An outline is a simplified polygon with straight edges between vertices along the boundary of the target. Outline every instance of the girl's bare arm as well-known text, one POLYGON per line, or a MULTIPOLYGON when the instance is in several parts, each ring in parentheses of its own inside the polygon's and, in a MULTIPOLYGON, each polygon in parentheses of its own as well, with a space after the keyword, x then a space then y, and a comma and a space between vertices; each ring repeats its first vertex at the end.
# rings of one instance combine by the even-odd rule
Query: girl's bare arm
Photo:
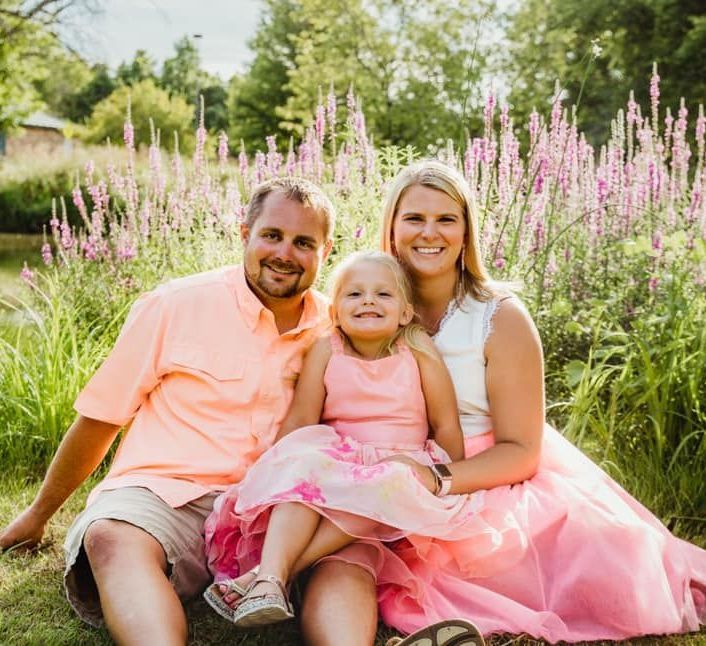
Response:
POLYGON ((317 340, 309 350, 303 360, 302 367, 295 389, 293 399, 288 412, 277 434, 275 441, 279 440, 285 435, 301 427, 319 423, 326 395, 324 383, 324 374, 331 355, 330 341, 328 337, 324 337, 317 340))

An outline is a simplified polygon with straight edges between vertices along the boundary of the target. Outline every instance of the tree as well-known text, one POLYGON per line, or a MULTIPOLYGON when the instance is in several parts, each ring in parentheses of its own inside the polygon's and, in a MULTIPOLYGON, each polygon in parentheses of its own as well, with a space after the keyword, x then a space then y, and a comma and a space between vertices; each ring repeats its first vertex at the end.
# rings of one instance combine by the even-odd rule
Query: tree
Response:
POLYGON ((229 84, 228 108, 230 127, 229 136, 232 142, 244 141, 248 149, 262 148, 267 135, 281 133, 280 118, 275 111, 275 106, 284 106, 292 95, 287 86, 289 80, 288 71, 295 66, 296 49, 293 40, 305 27, 297 12, 298 0, 265 0, 265 5, 258 29, 249 45, 255 56, 246 74, 233 76, 229 84))
POLYGON ((205 108, 204 120, 207 129, 213 131, 226 130, 228 120, 227 109, 228 93, 221 80, 201 69, 199 52, 194 42, 187 35, 175 43, 175 55, 164 62, 159 85, 173 96, 181 96, 189 103, 197 107, 200 103, 200 97, 203 97, 205 108))
POLYGON ((161 135, 161 142, 164 147, 170 146, 175 132, 186 149, 190 148, 193 138, 194 105, 189 105, 181 96, 171 96, 149 79, 136 83, 131 87, 122 85, 108 97, 98 103, 86 125, 85 139, 90 142, 101 143, 108 139, 115 142, 122 141, 128 103, 131 109, 131 119, 134 129, 135 144, 150 144, 150 118, 161 135))
POLYGON ((64 19, 74 12, 91 10, 95 5, 91 0, 35 0, 31 2, 20 0, 0 0, 0 131, 14 126, 26 115, 41 104, 37 86, 49 73, 46 62, 48 52, 57 48, 59 41, 57 29, 64 19))
POLYGON ((91 66, 91 79, 75 94, 67 98, 67 103, 65 113, 68 118, 76 122, 84 122, 91 114, 95 106, 101 101, 112 94, 117 85, 107 65, 99 63, 91 66))
POLYGON ((156 80, 155 60, 143 49, 138 49, 133 59, 130 63, 124 62, 119 65, 116 74, 117 81, 123 84, 131 86, 141 81, 149 79, 156 80))
MULTIPOLYGON (((384 143, 414 144, 421 148, 444 143, 447 137, 457 138, 463 131, 464 107, 468 100, 478 103, 478 84, 485 57, 484 48, 477 48, 479 27, 493 3, 464 1, 452 3, 441 0, 395 0, 290 0, 281 3, 268 1, 265 17, 252 44, 256 56, 246 75, 231 85, 231 115, 244 112, 251 124, 257 119, 283 134, 300 134, 309 123, 321 88, 325 92, 331 82, 339 95, 344 95, 352 84, 362 102, 370 130, 384 143), (267 92, 275 84, 282 89, 267 92)), ((244 129, 248 124, 234 118, 234 129, 244 129)))
POLYGON ((198 50, 192 39, 185 36, 175 43, 175 55, 164 61, 160 82, 160 86, 169 92, 170 96, 179 95, 195 103, 200 85, 201 72, 200 67, 200 58, 198 50))
POLYGON ((661 104, 671 106, 674 113, 681 96, 685 97, 691 110, 706 99, 706 80, 701 59, 706 47, 706 5, 701 0, 557 0, 526 0, 512 17, 508 33, 508 56, 503 65, 510 78, 511 100, 517 111, 526 114, 534 107, 547 109, 555 81, 559 79, 569 102, 576 102, 585 79, 578 116, 579 124, 594 142, 605 140, 612 117, 626 104, 630 88, 635 90, 636 100, 646 107, 649 103, 649 82, 653 61, 658 63, 661 80, 661 104), (595 38, 602 49, 600 57, 591 61, 590 52, 595 38))
POLYGON ((45 55, 46 66, 53 71, 35 82, 35 88, 48 110, 53 114, 72 120, 76 120, 76 104, 77 98, 86 86, 90 84, 95 75, 89 65, 77 55, 63 47, 56 46, 48 49, 45 55))

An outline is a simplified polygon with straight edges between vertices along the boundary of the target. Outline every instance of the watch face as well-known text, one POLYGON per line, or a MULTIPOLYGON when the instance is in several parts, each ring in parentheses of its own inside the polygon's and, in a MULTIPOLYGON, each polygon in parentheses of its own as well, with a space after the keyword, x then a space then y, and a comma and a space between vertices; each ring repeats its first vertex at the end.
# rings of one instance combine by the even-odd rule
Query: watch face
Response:
POLYGON ((437 464, 435 465, 439 473, 442 478, 451 478, 452 474, 449 468, 444 464, 437 464))

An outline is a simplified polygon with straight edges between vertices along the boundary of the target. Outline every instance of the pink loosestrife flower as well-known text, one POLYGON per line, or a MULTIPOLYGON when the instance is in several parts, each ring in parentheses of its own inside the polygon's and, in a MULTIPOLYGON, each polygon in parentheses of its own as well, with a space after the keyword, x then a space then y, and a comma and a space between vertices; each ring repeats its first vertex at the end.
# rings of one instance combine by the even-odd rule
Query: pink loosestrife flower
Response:
POLYGON ((51 246, 47 241, 41 246, 41 254, 43 262, 46 266, 50 266, 53 262, 53 256, 51 246))
POLYGON ((266 156, 261 151, 257 151, 255 158, 255 180, 257 184, 261 183, 266 177, 267 171, 266 156))
POLYGON ((659 85, 660 81, 660 78, 657 71, 657 64, 653 63, 653 71, 650 82, 650 95, 652 116, 653 128, 656 137, 658 133, 658 114, 660 91, 659 85))
POLYGON ((268 147, 267 158, 266 157, 268 171, 271 176, 275 176, 279 175, 282 160, 282 156, 277 149, 276 140, 274 136, 267 136, 266 141, 268 147))
POLYGON ((334 92, 333 86, 332 84, 327 98, 326 109, 326 117, 332 137, 335 137, 336 123, 336 117, 337 105, 336 96, 334 92))
POLYGON ((326 111, 323 105, 319 103, 316 108, 315 125, 316 138, 320 144, 324 141, 326 125, 326 111))
POLYGON ((220 166, 225 166, 227 162, 228 156, 228 137, 225 132, 221 131, 218 138, 218 157, 220 166))
POLYGON ((124 123, 124 128, 123 132, 124 142, 126 147, 129 151, 133 151, 135 146, 134 135, 134 128, 131 122, 129 120, 124 123))
POLYGON ((33 284, 35 277, 34 271, 30 269, 26 261, 25 261, 21 270, 20 275, 21 279, 28 284, 33 284))
POLYGON ((238 157, 239 163, 239 171, 243 181, 247 181, 249 174, 249 161, 247 155, 245 151, 243 142, 241 140, 241 147, 240 152, 238 157))

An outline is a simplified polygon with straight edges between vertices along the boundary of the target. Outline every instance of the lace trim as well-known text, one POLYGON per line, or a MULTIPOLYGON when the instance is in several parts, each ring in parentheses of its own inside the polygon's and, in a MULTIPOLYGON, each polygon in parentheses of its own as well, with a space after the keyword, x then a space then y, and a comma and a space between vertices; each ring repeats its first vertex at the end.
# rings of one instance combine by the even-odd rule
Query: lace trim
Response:
POLYGON ((487 340, 493 331, 493 327, 492 320, 500 303, 513 297, 511 296, 506 296, 504 297, 495 299, 491 301, 488 301, 484 310, 482 324, 482 345, 485 346, 487 340))
POLYGON ((459 307, 458 303, 456 299, 452 299, 449 303, 445 312, 439 322, 438 327, 435 333, 430 338, 435 339, 442 331, 444 327, 447 322, 456 311, 459 307))

